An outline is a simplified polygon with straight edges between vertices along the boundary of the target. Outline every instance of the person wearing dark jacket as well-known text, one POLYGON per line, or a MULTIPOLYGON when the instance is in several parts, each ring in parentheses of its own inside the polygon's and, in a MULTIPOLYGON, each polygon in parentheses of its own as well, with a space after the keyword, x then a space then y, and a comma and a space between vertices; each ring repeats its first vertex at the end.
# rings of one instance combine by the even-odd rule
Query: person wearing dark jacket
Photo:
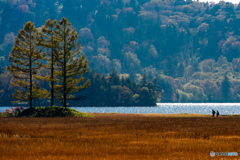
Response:
POLYGON ((218 109, 216 115, 218 117, 220 115, 218 109))
POLYGON ((212 108, 212 117, 214 117, 215 113, 215 112, 212 108))

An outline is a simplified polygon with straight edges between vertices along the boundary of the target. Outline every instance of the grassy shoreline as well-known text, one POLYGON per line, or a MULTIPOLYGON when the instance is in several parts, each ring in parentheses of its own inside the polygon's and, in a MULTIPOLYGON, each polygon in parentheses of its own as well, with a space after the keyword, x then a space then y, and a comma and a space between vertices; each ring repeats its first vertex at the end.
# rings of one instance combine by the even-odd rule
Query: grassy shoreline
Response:
MULTIPOLYGON (((174 117, 212 117, 212 115, 210 114, 204 115, 206 114, 180 113, 173 114, 155 113, 119 113, 115 112, 103 113, 87 112, 89 113, 81 112, 71 108, 57 107, 51 112, 45 113, 41 110, 47 109, 45 108, 51 109, 55 107, 36 107, 31 111, 29 112, 30 108, 26 109, 27 112, 26 112, 21 115, 20 115, 13 113, 0 112, 0 117, 92 117, 92 115, 96 115, 107 114, 105 115, 114 114, 118 115, 116 114, 122 115, 120 114, 127 115, 136 115, 151 116, 155 116, 174 117), (62 111, 58 112, 60 110, 56 110, 56 108, 60 108, 68 110, 67 111, 67 113, 63 114, 62 111)), ((232 117, 230 116, 236 117, 240 116, 240 114, 234 114, 232 115, 221 115, 218 117, 215 116, 215 118, 226 117, 232 117)))
POLYGON ((19 107, 8 109, 5 112, 1 113, 0 112, 0 117, 91 117, 91 115, 83 112, 81 112, 71 108, 55 106, 51 106, 53 107, 37 107, 24 109, 20 107, 19 107))

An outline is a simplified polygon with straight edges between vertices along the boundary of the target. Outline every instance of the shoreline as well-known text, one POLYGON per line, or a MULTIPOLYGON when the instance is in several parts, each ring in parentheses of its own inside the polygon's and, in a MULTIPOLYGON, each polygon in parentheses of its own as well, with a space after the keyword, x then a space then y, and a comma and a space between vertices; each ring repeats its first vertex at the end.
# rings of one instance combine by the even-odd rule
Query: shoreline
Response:
MULTIPOLYGON (((109 115, 113 116, 116 115, 114 116, 129 115, 136 115, 145 116, 152 117, 150 116, 163 117, 212 117, 212 115, 210 114, 206 114, 190 113, 176 113, 172 114, 172 113, 167 114, 163 113, 123 113, 111 112, 105 113, 89 112, 83 112, 94 116, 98 115, 97 116, 99 115, 104 116, 104 115, 108 116, 109 115)), ((234 114, 230 115, 221 115, 218 117, 214 116, 215 118, 226 117, 240 117, 240 114, 234 114)), ((0 117, 1 118, 12 118, 10 117, 0 117)), ((51 118, 51 117, 42 117, 45 118, 51 118)), ((0 114, 4 113, 6 112, 0 112, 0 114)), ((40 117, 34 117, 37 118, 42 118, 40 117)), ((15 117, 18 118, 22 118, 20 117, 15 117)), ((68 118, 66 117, 61 117, 64 118, 68 118)), ((53 118, 55 117, 52 117, 52 119, 53 118)), ((80 118, 82 118, 81 116, 80 118)))
MULTIPOLYGON (((117 115, 115 116, 120 115, 135 115, 150 116, 167 117, 212 117, 212 114, 203 114, 187 113, 180 113, 172 114, 156 113, 117 113, 113 112, 107 113, 100 113, 88 112, 88 114, 90 114, 94 116, 95 115, 117 115)), ((240 114, 234 114, 232 115, 220 115, 219 117, 214 116, 213 118, 215 117, 215 118, 226 117, 232 117, 236 116, 236 117, 240 116, 240 114)))

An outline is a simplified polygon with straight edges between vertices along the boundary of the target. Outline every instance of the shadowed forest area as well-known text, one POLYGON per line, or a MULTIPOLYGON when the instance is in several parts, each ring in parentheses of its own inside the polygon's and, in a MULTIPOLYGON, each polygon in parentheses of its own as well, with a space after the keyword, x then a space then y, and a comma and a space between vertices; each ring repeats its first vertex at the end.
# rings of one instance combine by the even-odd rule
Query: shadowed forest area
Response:
MULTIPOLYGON (((136 105, 143 104, 137 101, 146 95, 150 95, 147 103, 151 105, 157 101, 166 102, 240 102, 240 76, 239 72, 240 68, 240 32, 239 28, 240 24, 240 5, 226 2, 219 2, 218 4, 197 2, 198 1, 168 0, 91 0, 91 3, 84 0, 64 0, 52 1, 22 0, 18 1, 14 0, 0 0, 0 61, 1 65, 0 86, 0 99, 1 105, 8 105, 12 99, 11 97, 14 89, 10 84, 12 77, 5 69, 8 64, 8 56, 14 44, 14 38, 22 27, 27 21, 31 21, 35 23, 36 28, 40 28, 48 18, 56 19, 60 20, 62 17, 66 17, 76 29, 79 35, 79 42, 82 46, 81 50, 89 61, 89 68, 95 71, 94 75, 91 80, 98 79, 95 84, 99 83, 98 88, 94 87, 86 89, 89 98, 80 103, 78 102, 72 103, 79 105, 136 105), (120 82, 110 84, 111 74, 114 70, 119 76, 120 82), (162 86, 162 94, 156 97, 154 85, 162 86), (93 101, 91 98, 92 94, 100 100, 93 101), (109 90, 111 90, 112 99, 108 99, 109 90), (141 83, 144 78, 146 82, 144 86, 141 83), (113 95, 120 92, 124 94, 124 97, 119 94, 113 95), (125 82, 129 78, 130 82, 125 82)), ((41 70, 41 74, 45 74, 46 70, 41 70)), ((92 72, 87 75, 91 77, 92 72)))

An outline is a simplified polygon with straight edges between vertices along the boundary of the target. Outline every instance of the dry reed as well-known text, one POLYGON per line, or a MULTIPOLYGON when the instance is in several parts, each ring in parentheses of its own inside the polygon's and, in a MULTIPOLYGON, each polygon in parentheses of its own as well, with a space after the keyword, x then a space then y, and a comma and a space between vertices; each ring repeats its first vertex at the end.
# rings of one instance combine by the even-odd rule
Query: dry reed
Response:
POLYGON ((93 114, 94 118, 0 118, 0 159, 23 159, 27 160, 38 159, 40 160, 49 159, 102 159, 108 160, 117 159, 121 160, 128 159, 192 159, 229 159, 240 160, 240 156, 236 157, 210 157, 210 151, 221 152, 238 152, 240 155, 240 117, 223 117, 215 118, 208 116, 197 116, 152 115, 130 114, 93 114))

